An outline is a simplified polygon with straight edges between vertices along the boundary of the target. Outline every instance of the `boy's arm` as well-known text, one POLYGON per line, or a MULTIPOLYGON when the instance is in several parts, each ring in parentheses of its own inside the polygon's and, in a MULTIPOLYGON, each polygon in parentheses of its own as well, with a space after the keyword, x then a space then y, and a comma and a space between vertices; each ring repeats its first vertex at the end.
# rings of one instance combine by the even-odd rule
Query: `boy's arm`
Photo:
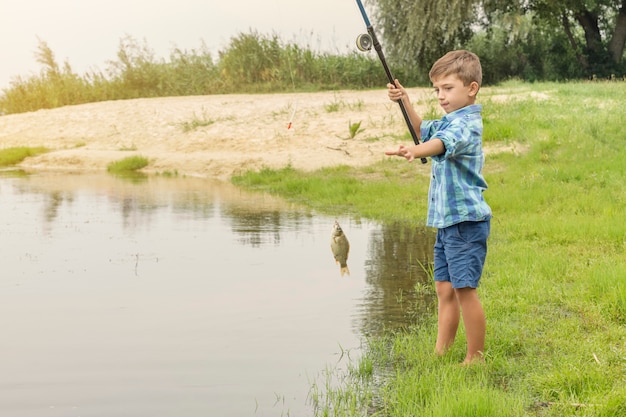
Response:
POLYGON ((394 80, 395 84, 387 83, 388 90, 388 94, 389 98, 393 101, 402 101, 412 126, 416 133, 418 138, 422 138, 421 137, 420 127, 422 122, 422 119, 415 110, 411 104, 409 96, 405 88, 401 85, 397 79, 394 80))
POLYGON ((402 145, 395 151, 386 151, 385 154, 389 156, 398 156, 406 158, 410 162, 417 158, 423 158, 438 155, 445 153, 445 147, 443 141, 437 138, 434 138, 426 142, 423 142, 417 145, 406 147, 402 145))

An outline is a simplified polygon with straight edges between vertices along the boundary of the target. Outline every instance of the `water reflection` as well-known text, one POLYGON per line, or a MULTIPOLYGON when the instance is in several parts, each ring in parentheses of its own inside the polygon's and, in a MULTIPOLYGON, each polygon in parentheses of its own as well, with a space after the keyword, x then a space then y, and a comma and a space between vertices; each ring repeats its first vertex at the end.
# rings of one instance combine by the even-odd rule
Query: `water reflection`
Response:
POLYGON ((102 175, 46 175, 0 178, 0 247, 4 271, 0 276, 3 311, 0 322, 5 341, 0 359, 0 413, 15 416, 170 416, 312 415, 306 400, 312 379, 330 363, 336 363, 342 348, 358 349, 363 337, 414 323, 433 301, 415 298, 415 283, 429 280, 420 265, 430 262, 432 234, 401 224, 378 224, 358 219, 338 218, 350 241, 350 275, 342 278, 329 249, 334 220, 264 194, 247 193, 228 184, 197 179, 148 177, 139 182, 102 175))
POLYGON ((434 300, 431 293, 427 293, 425 297, 416 297, 415 285, 419 283, 427 285, 431 285, 431 278, 427 272, 432 259, 432 248, 434 244, 434 234, 425 228, 416 228, 403 223, 383 224, 378 230, 373 231, 368 242, 369 258, 365 265, 367 286, 363 298, 361 324, 361 333, 365 335, 379 335, 386 329, 396 330, 400 328, 406 328, 419 321, 419 316, 432 309, 434 300))
POLYGON ((275 245, 277 246, 281 244, 281 234, 295 230, 301 232, 309 227, 315 220, 313 214, 305 211, 265 210, 258 207, 255 209, 240 207, 234 207, 223 210, 223 214, 231 219, 231 228, 240 243, 246 245, 259 248, 265 245, 275 245))

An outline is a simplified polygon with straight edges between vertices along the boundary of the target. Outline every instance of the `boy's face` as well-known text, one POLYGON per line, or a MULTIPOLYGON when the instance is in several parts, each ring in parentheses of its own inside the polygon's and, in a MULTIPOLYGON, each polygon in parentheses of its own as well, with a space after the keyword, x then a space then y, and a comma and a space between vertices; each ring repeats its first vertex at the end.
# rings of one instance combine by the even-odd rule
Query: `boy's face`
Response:
POLYGON ((463 83, 456 75, 449 75, 445 76, 442 76, 436 79, 432 80, 433 86, 441 107, 443 108, 446 113, 451 113, 464 107, 475 103, 475 99, 479 88, 478 83, 473 82, 466 86, 463 83))

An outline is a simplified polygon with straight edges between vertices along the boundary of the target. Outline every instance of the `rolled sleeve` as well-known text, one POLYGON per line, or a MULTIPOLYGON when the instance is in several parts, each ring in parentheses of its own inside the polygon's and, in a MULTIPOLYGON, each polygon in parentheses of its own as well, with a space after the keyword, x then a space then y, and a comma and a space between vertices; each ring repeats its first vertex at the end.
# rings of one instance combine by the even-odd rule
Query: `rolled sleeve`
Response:
POLYGON ((439 139, 443 142, 445 149, 445 153, 440 155, 433 156, 432 159, 441 160, 453 157, 458 154, 462 153, 472 138, 472 132, 462 123, 455 123, 456 120, 444 126, 438 121, 426 121, 422 123, 421 131, 422 139, 425 142, 433 138, 439 139))

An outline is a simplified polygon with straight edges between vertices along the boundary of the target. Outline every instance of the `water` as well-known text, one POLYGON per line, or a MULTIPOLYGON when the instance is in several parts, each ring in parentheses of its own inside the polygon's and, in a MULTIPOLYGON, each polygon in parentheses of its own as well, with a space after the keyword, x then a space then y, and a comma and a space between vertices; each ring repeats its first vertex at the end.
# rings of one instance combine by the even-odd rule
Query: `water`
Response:
POLYGON ((348 356, 354 360, 367 336, 414 323, 433 300, 415 300, 414 282, 427 279, 415 262, 428 262, 433 237, 425 231, 349 218, 322 216, 264 194, 246 193, 228 184, 199 179, 169 178, 118 179, 107 175, 79 175, 57 174, 12 176, 0 175, 0 326, 3 336, 0 345, 0 414, 14 417, 133 416, 309 416, 313 414, 308 396, 312 383, 319 380, 326 369, 345 370, 348 356), (351 275, 342 277, 330 251, 330 235, 335 217, 340 222, 352 246, 348 260, 351 275))

